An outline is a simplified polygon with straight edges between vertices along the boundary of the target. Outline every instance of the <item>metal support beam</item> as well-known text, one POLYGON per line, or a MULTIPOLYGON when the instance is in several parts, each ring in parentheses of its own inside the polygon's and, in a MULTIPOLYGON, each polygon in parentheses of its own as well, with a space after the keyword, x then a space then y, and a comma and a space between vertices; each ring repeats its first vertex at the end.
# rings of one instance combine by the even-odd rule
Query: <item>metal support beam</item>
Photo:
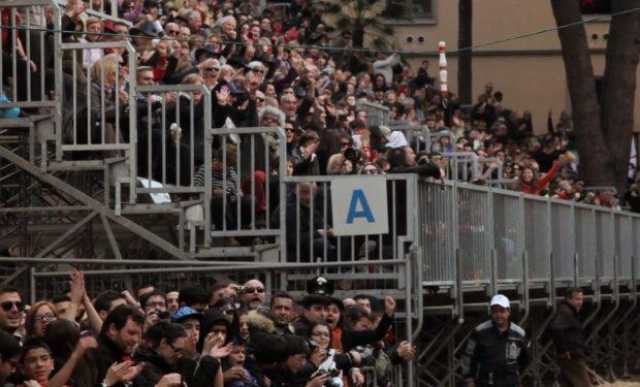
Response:
POLYGON ((188 258, 188 255, 160 237, 134 222, 121 216, 117 216, 112 210, 93 198, 52 175, 43 172, 29 162, 11 152, 4 147, 0 146, 0 156, 5 158, 12 162, 22 169, 28 172, 38 179, 52 186, 91 208, 95 211, 105 216, 114 222, 126 228, 135 234, 165 251, 173 256, 183 260, 188 258))
POLYGON ((122 256, 118 244, 108 220, 104 214, 100 215, 105 232, 114 256, 118 260, 122 260, 122 256))
POLYGON ((86 216, 79 222, 69 229, 36 255, 36 258, 40 258, 44 257, 48 255, 70 236, 76 232, 94 218, 98 213, 94 211, 86 216))

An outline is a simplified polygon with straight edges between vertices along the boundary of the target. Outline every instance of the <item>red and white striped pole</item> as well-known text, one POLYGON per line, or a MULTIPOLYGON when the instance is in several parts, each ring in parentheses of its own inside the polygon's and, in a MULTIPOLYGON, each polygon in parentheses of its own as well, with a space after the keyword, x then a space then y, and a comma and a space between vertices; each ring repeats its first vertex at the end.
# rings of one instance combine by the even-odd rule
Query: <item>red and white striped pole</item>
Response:
POLYGON ((444 41, 440 41, 438 45, 439 59, 439 63, 440 91, 445 97, 448 93, 448 86, 447 82, 448 74, 447 66, 448 66, 446 55, 446 44, 444 41))

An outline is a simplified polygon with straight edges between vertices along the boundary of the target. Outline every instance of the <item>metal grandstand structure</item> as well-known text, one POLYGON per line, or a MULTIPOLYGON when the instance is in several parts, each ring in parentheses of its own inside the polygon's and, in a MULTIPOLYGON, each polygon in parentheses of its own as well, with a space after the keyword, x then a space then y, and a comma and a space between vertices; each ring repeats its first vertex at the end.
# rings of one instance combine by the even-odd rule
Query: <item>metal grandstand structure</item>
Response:
MULTIPOLYGON (((0 1, 0 8, 8 10, 10 25, 3 25, 11 46, 1 47, 0 78, 7 101, 0 103, 0 109, 22 108, 22 116, 0 119, 0 243, 10 248, 0 267, 1 283, 19 286, 32 301, 64 291, 71 266, 84 270, 90 293, 109 288, 130 288, 150 283, 172 289, 188 282, 207 286, 221 276, 239 281, 259 275, 269 289, 284 289, 300 295, 306 279, 321 274, 336 280, 338 297, 360 293, 396 296, 400 301, 398 329, 418 344, 419 356, 401 375, 400 386, 455 386, 460 380, 460 354, 472 326, 487 318, 489 296, 499 291, 513 299, 514 317, 526 328, 532 340, 534 360, 525 377, 531 385, 548 386, 557 374, 547 328, 566 286, 584 287, 592 364, 610 377, 627 375, 639 357, 640 318, 637 293, 640 264, 640 218, 634 214, 452 181, 444 183, 424 182, 414 175, 387 175, 391 225, 389 234, 304 240, 301 229, 330 228, 330 189, 337 176, 287 177, 284 132, 278 128, 213 128, 210 109, 198 110, 198 100, 211 107, 209 90, 200 86, 137 86, 134 48, 126 41, 95 43, 63 43, 60 30, 63 7, 53 0, 0 1), (84 67, 74 60, 93 49, 128 52, 128 75, 107 86, 106 67, 84 67), (212 169, 217 161, 223 171, 236 168, 238 180, 223 179, 223 185, 254 197, 264 190, 264 206, 251 202, 248 216, 240 200, 229 202, 212 194, 212 169), (118 87, 118 81, 127 83, 128 100, 123 102, 106 87, 118 87), (52 14, 53 30, 46 32, 38 15, 52 14), (18 58, 18 39, 24 47, 27 61, 18 58), (316 209, 307 219, 299 215, 304 207, 316 209), (204 184, 199 186, 195 175, 203 168, 204 184), (213 156, 212 143, 223 152, 213 156), (311 190, 310 199, 304 199, 303 190, 311 190)), ((388 112, 367 106, 377 125, 387 123, 388 112)), ((114 19, 102 10, 92 10, 94 15, 114 19)))

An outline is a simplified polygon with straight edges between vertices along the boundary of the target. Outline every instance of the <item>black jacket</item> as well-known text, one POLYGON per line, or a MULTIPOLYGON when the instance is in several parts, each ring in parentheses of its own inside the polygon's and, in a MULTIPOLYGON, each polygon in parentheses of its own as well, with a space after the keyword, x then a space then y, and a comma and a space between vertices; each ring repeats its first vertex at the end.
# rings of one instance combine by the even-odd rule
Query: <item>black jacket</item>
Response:
MULTIPOLYGON (((97 371, 97 376, 96 385, 103 381, 109 368, 115 363, 119 363, 130 358, 130 356, 123 351, 117 344, 104 335, 98 336, 98 346, 95 351, 93 358, 95 359, 95 364, 97 371)), ((120 386, 123 384, 119 384, 115 386, 120 386)))
POLYGON ((492 321, 488 321, 475 328, 469 339, 463 358, 463 374, 465 379, 473 378, 478 386, 498 386, 503 387, 520 386, 519 377, 522 370, 529 363, 528 344, 524 329, 511 322, 509 329, 502 334, 492 321))
POLYGON ((372 344, 383 339, 388 331, 393 325, 393 318, 390 317, 385 313, 374 330, 354 331, 344 329, 342 336, 342 345, 345 352, 350 350, 355 347, 372 344))
POLYGON ((577 356, 584 357, 586 348, 583 326, 578 317, 578 312, 573 305, 566 301, 562 301, 559 306, 555 317, 551 324, 551 330, 553 339, 557 352, 561 354, 568 352, 573 356, 577 356))
POLYGON ((164 375, 171 373, 178 373, 182 375, 182 379, 191 387, 207 387, 211 385, 218 371, 219 363, 217 360, 209 356, 203 356, 197 361, 187 358, 180 359, 175 366, 169 364, 155 351, 149 348, 143 347, 134 354, 134 360, 138 363, 144 363, 145 365, 142 371, 134 380, 134 387, 154 387, 164 375))
POLYGON ((165 361, 164 358, 155 351, 146 347, 140 347, 133 356, 136 363, 144 363, 144 367, 140 374, 134 379, 133 383, 134 387, 154 387, 163 376, 163 375, 175 372, 174 368, 165 361))

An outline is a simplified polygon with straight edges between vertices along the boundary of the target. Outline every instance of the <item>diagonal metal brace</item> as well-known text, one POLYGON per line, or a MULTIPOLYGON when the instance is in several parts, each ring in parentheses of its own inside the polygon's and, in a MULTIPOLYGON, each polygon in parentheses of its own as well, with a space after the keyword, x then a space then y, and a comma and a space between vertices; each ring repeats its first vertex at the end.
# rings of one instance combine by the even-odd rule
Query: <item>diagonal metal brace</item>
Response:
POLYGON ((126 218, 116 215, 112 210, 93 198, 61 180, 53 176, 42 171, 28 161, 18 156, 4 147, 0 145, 0 156, 5 158, 12 162, 38 179, 52 186, 91 208, 98 213, 105 216, 112 221, 122 226, 175 257, 183 260, 188 259, 188 254, 173 245, 149 230, 126 218))

